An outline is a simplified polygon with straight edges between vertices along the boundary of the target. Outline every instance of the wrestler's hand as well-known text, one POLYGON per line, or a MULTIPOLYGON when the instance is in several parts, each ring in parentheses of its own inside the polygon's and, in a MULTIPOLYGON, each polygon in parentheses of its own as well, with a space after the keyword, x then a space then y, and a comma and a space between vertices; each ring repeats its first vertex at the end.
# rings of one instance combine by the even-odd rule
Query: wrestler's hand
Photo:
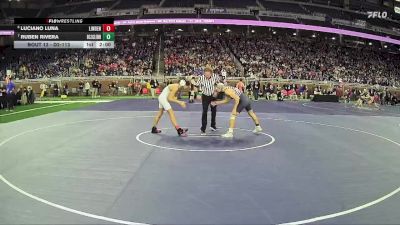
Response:
POLYGON ((186 103, 182 101, 180 101, 179 104, 182 108, 186 108, 186 103))
POLYGON ((212 105, 210 106, 217 106, 218 105, 216 101, 212 101, 210 104, 212 105))

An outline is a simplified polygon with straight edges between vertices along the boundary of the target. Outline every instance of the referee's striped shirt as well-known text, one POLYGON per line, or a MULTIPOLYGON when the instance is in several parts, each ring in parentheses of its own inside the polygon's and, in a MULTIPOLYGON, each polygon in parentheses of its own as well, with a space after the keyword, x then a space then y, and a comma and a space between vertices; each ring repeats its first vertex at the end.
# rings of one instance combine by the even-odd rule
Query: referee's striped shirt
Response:
POLYGON ((208 79, 205 76, 205 75, 200 76, 199 80, 197 81, 196 86, 200 86, 199 87, 202 91, 202 93, 203 95, 212 96, 215 88, 214 85, 218 83, 220 78, 219 77, 218 75, 214 74, 208 79))

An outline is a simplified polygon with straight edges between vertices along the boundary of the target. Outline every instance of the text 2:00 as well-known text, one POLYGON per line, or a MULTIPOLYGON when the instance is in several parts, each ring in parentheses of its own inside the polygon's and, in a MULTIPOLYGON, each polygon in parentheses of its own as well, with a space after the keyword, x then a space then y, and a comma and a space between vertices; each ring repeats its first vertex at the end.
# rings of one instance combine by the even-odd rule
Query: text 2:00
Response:
POLYGON ((100 42, 99 45, 101 47, 111 47, 112 46, 110 42, 100 42))

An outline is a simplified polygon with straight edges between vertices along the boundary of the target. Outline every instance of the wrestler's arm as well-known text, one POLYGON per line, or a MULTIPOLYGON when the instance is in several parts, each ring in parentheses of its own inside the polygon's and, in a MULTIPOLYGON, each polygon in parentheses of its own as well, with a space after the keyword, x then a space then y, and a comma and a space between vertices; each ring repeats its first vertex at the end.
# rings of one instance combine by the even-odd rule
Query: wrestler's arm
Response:
POLYGON ((225 97, 223 100, 215 101, 215 103, 213 104, 218 105, 225 104, 229 103, 230 99, 229 97, 225 97))
POLYGON ((234 106, 232 112, 232 114, 236 115, 237 114, 236 110, 238 105, 239 105, 240 99, 235 93, 232 89, 227 89, 226 91, 225 89, 226 98, 223 100, 217 101, 216 100, 215 105, 225 104, 229 102, 231 100, 228 98, 232 98, 235 101, 234 106))
POLYGON ((171 102, 176 103, 180 105, 184 108, 186 107, 186 106, 185 102, 177 100, 176 93, 177 92, 179 88, 178 89, 178 84, 173 84, 175 85, 171 85, 166 88, 170 88, 170 92, 168 96, 168 101, 171 102))

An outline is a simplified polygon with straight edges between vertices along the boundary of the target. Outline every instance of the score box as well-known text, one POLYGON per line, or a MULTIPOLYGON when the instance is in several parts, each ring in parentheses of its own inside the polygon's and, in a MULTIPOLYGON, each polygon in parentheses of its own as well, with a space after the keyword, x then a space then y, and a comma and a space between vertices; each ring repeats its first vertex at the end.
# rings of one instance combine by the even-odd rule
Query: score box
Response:
POLYGON ((115 28, 114 24, 103 24, 103 25, 102 29, 103 27, 103 32, 115 32, 115 28))
POLYGON ((103 32, 102 35, 102 40, 105 41, 114 41, 115 39, 115 33, 111 32, 103 32))

